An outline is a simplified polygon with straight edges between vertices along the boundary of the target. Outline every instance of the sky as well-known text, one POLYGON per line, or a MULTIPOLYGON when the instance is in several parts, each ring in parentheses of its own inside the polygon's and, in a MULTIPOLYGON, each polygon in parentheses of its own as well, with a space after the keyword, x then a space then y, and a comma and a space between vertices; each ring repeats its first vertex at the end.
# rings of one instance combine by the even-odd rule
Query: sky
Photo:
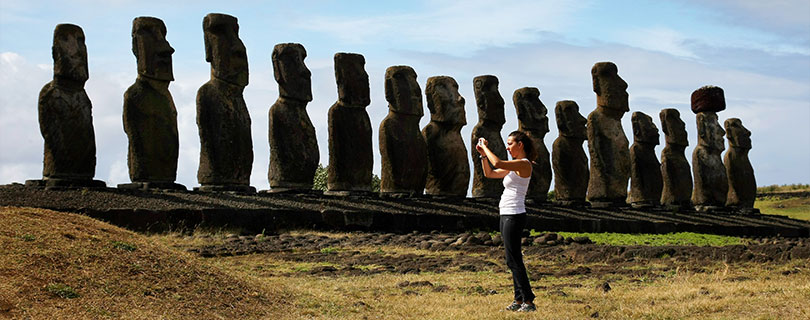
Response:
MULTIPOLYGON (((415 68, 422 91, 429 76, 447 75, 455 78, 466 101, 467 125, 460 132, 468 140, 477 119, 472 78, 487 74, 498 76, 507 118, 502 135, 518 128, 511 94, 520 87, 539 87, 541 100, 548 109, 551 129, 544 140, 549 148, 558 135, 553 109, 559 100, 576 100, 584 117, 597 106, 589 69, 598 61, 613 61, 628 86, 630 110, 647 113, 661 129, 658 113, 665 108, 677 108, 687 125, 690 145, 685 152, 688 160, 697 141, 695 116, 690 109, 690 93, 706 84, 723 87, 728 108, 717 115, 721 124, 727 118, 740 118, 753 135, 750 155, 758 185, 810 183, 810 0, 717 0, 605 1, 571 0, 455 1, 441 0, 389 1, 215 1, 87 0, 64 1, 0 0, 0 184, 42 178, 43 141, 37 119, 38 92, 53 76, 51 50, 54 27, 61 22, 81 25, 86 37, 90 77, 85 88, 92 102, 97 152, 96 177, 111 186, 129 182, 127 163, 127 139, 122 126, 123 93, 136 79, 137 65, 131 50, 131 20, 141 15, 161 18, 167 26, 167 39, 173 47, 174 82, 169 86, 178 112, 180 147, 177 182, 190 188, 198 185, 196 177, 200 146, 197 127, 195 99, 198 88, 210 79, 210 65, 205 61, 202 20, 207 13, 225 13, 237 17, 249 60, 250 82, 243 93, 252 119, 254 161, 250 184, 260 189, 268 189, 267 173, 269 160, 268 111, 278 96, 270 56, 275 43, 301 42, 307 51, 306 64, 312 72, 313 100, 306 108, 318 136, 321 164, 328 165, 327 109, 337 100, 333 57, 338 51, 364 54, 370 81, 371 103, 367 108, 373 128, 374 172, 380 174, 378 126, 388 112, 384 94, 384 72, 388 66, 405 65, 415 68)), ((631 112, 624 115, 623 128, 632 144, 631 112)), ((421 127, 429 122, 427 103, 421 127)))

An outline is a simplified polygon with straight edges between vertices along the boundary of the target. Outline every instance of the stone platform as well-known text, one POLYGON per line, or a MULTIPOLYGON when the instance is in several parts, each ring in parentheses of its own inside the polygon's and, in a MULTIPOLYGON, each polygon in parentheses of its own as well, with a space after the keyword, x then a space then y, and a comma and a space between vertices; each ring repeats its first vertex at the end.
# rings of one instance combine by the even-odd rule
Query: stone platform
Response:
MULTIPOLYGON (((67 190, 49 190, 13 184, 0 187, 0 206, 34 207, 82 213, 86 215, 137 231, 158 232, 199 228, 214 229, 230 229, 253 233, 293 229, 348 230, 366 230, 392 232, 431 231, 498 230, 497 200, 484 201, 472 199, 432 199, 427 197, 408 199, 380 198, 374 195, 348 197, 302 194, 248 193, 126 190, 112 188, 67 190)), ((527 228, 543 231, 646 233, 690 232, 742 236, 755 236, 810 237, 810 222, 773 215, 745 215, 714 213, 674 212, 626 208, 616 209, 573 208, 545 204, 527 205, 529 216, 527 228)))

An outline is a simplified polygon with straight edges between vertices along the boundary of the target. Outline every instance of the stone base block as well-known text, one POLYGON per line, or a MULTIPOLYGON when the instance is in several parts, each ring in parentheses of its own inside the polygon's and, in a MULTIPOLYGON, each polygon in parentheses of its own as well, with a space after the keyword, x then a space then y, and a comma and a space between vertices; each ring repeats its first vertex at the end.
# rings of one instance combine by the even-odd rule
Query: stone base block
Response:
POLYGON ((117 186, 118 189, 131 190, 176 190, 187 191, 187 188, 183 185, 172 182, 131 182, 133 183, 119 184, 117 186))
POLYGON ((730 208, 722 206, 700 205, 696 205, 694 209, 698 212, 705 213, 727 214, 733 213, 733 210, 730 208))
POLYGON ((622 201, 607 201, 591 200, 590 203, 591 208, 620 208, 629 207, 629 206, 626 202, 622 201))
POLYGON ((267 194, 303 194, 322 195, 324 192, 320 190, 309 189, 291 188, 285 188, 275 187, 268 190, 262 190, 258 193, 267 194))
POLYGON ((107 186, 105 182, 100 180, 84 179, 69 179, 49 178, 36 180, 26 180, 25 185, 27 187, 41 187, 47 189, 60 189, 83 188, 106 188, 107 186))
POLYGON ((398 199, 417 198, 422 196, 422 194, 421 193, 411 192, 380 192, 379 196, 381 197, 379 198, 390 199, 398 199))
POLYGON ((329 196, 344 197, 368 197, 375 196, 376 193, 369 191, 362 191, 340 190, 326 190, 328 191, 323 191, 323 195, 329 196))
POLYGON ((572 207, 576 208, 589 207, 590 205, 591 204, 583 199, 579 199, 573 200, 569 199, 567 200, 556 200, 553 202, 555 205, 567 207, 572 207))
POLYGON ((192 188, 194 191, 203 192, 229 192, 252 193, 256 193, 256 188, 252 186, 246 185, 200 185, 202 186, 192 188))

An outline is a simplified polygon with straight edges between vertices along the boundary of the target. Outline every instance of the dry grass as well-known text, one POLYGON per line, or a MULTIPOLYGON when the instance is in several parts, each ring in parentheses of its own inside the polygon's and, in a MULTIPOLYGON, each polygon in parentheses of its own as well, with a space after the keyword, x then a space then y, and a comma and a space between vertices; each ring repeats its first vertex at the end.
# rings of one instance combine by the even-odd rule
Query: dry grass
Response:
POLYGON ((0 207, 0 318, 7 316, 18 318, 71 318, 114 318, 143 319, 180 318, 215 319, 256 318, 287 312, 290 306, 283 302, 288 296, 282 287, 270 287, 262 283, 244 281, 203 263, 196 257, 177 251, 137 234, 79 215, 38 209, 0 207))
MULTIPOLYGON (((796 260, 780 264, 745 264, 727 265, 721 262, 694 268, 685 267, 660 273, 650 277, 610 274, 598 276, 586 275, 533 279, 539 312, 529 315, 501 311, 511 300, 511 279, 506 270, 495 272, 468 272, 456 270, 440 273, 402 274, 385 273, 362 276, 313 276, 308 271, 313 267, 324 264, 279 260, 272 254, 254 254, 244 256, 213 258, 207 262, 241 277, 271 286, 295 288, 292 300, 301 313, 288 316, 322 319, 516 319, 520 318, 565 319, 589 318, 593 316, 610 319, 715 319, 722 318, 745 319, 800 319, 810 317, 810 306, 806 302, 810 297, 810 261, 796 260), (432 286, 400 286, 405 282, 429 281, 432 286), (596 288, 607 281, 613 289, 606 293, 596 288)), ((433 252, 408 248, 386 247, 351 248, 366 252, 381 249, 390 254, 455 255, 451 252, 433 252)), ((546 268, 554 263, 527 258, 530 268, 546 268)), ((641 262, 636 268, 643 269, 655 268, 657 264, 641 262)), ((598 263, 588 267, 598 268, 598 263)))
MULTIPOLYGON (((665 260, 643 261, 628 267, 646 271, 633 275, 626 273, 590 274, 533 279, 539 312, 530 315, 499 311, 511 301, 511 281, 505 267, 497 271, 471 272, 454 268, 438 273, 402 274, 389 273, 355 276, 315 276, 306 271, 325 263, 284 260, 274 253, 202 259, 183 252, 183 248, 221 242, 221 234, 206 239, 168 235, 143 236, 78 215, 28 208, 0 208, 0 317, 30 318, 223 319, 517 319, 578 319, 596 316, 603 319, 810 319, 810 260, 797 260, 781 263, 725 265, 722 261, 699 266, 685 265, 673 270, 657 269, 665 260), (429 281, 431 285, 403 286, 405 282, 429 281), (596 288, 608 281, 613 290, 606 292, 596 288)), ((350 248, 364 252, 382 251, 388 254, 444 255, 455 256, 458 252, 447 251, 437 252, 391 246, 350 248)), ((574 268, 578 265, 560 265, 560 261, 544 261, 528 256, 529 269, 574 268)), ((584 265, 596 269, 609 266, 605 264, 584 265)), ((323 233, 329 237, 346 234, 323 233)))

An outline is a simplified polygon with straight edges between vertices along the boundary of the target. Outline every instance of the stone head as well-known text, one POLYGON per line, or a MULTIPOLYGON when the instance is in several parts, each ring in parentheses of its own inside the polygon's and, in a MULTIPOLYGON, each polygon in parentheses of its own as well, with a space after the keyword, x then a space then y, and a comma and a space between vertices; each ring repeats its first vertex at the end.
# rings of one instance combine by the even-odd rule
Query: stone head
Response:
POLYGON ((424 115, 421 89, 417 81, 417 76, 414 70, 408 66, 394 66, 387 68, 385 76, 385 91, 386 101, 389 102, 389 109, 396 113, 420 116, 424 115))
POLYGON ((691 96, 691 109, 694 113, 705 112, 718 112, 725 110, 726 106, 723 89, 719 87, 707 85, 694 91, 691 96))
POLYGON ((218 79, 235 85, 245 87, 248 83, 248 63, 246 49, 238 35, 239 28, 237 18, 229 15, 212 13, 205 16, 203 23, 204 37, 206 57, 206 61, 211 63, 213 77, 218 79))
POLYGON ((85 42, 85 36, 81 27, 71 24, 59 24, 55 27, 52 50, 52 54, 54 61, 54 76, 58 78, 71 80, 83 83, 87 81, 89 77, 87 58, 87 52, 85 42))
POLYGON ((166 39, 167 30, 162 20, 152 17, 138 17, 133 20, 132 37, 132 50, 137 60, 138 74, 148 78, 164 81, 173 81, 172 58, 174 51, 166 39))
POLYGON ((336 53, 334 57, 335 67, 335 74, 338 90, 338 100, 349 106, 360 106, 364 107, 370 104, 369 77, 364 68, 365 60, 361 54, 349 53, 336 53))
POLYGON ((672 108, 668 108, 662 110, 659 114, 660 120, 662 125, 662 129, 665 135, 665 139, 668 144, 683 146, 688 146, 688 135, 686 130, 684 121, 680 117, 679 110, 672 108))
POLYGON ((696 115, 698 138, 698 145, 720 152, 725 149, 723 139, 725 132, 718 122, 716 113, 712 112, 701 112, 696 115))
POLYGON ((539 98, 540 94, 538 88, 529 87, 526 87, 515 90, 513 94, 513 102, 515 106, 517 115, 520 125, 520 130, 546 133, 549 132, 549 120, 547 116, 548 110, 539 98))
POLYGON ((582 116, 579 111, 579 108, 575 101, 566 100, 556 102, 555 111, 557 126, 561 136, 578 139, 587 140, 587 133, 586 129, 587 119, 582 116))
POLYGON ((597 103, 598 107, 620 112, 623 113, 629 111, 628 96, 627 89, 628 85, 618 74, 618 68, 613 62, 598 62, 591 69, 593 84, 593 89, 597 96, 597 103))
POLYGON ((436 76, 428 78, 425 91, 427 99, 428 108, 431 114, 431 121, 437 122, 466 125, 465 100, 458 92, 458 84, 452 77, 446 76, 436 76))
POLYGON ((501 125, 505 124, 504 105, 504 101, 498 90, 499 81, 494 75, 482 75, 474 78, 474 93, 479 115, 479 119, 486 120, 493 123, 501 125))
POLYGON ((306 56, 306 50, 301 44, 295 43, 276 44, 272 53, 272 61, 275 79, 279 85, 279 93, 281 97, 290 98, 302 101, 312 101, 311 80, 311 73, 304 63, 306 56))
POLYGON ((740 119, 736 118, 728 118, 724 123, 725 130, 727 133, 727 138, 729 143, 729 147, 733 147, 745 149, 752 149, 751 138, 750 139, 751 133, 748 129, 744 127, 740 119))
POLYGON ((660 138, 659 131, 651 117, 642 112, 632 112, 631 120, 634 136, 634 140, 638 142, 643 143, 658 145, 660 138))

